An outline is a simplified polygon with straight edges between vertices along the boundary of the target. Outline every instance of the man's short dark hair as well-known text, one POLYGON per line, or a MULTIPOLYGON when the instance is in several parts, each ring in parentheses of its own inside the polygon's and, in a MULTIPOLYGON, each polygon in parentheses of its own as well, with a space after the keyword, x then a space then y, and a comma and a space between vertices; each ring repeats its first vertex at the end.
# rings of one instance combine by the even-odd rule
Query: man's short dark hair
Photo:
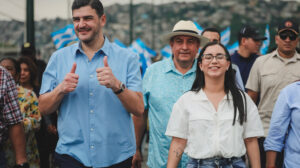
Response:
POLYGON ((201 34, 202 36, 206 31, 210 32, 214 32, 218 33, 220 38, 221 38, 221 36, 220 32, 217 28, 211 27, 209 28, 207 28, 202 31, 201 34))
POLYGON ((104 14, 104 9, 102 3, 101 4, 100 0, 74 0, 73 4, 72 5, 72 11, 76 9, 78 9, 85 6, 91 6, 91 8, 96 10, 97 15, 100 17, 104 14))

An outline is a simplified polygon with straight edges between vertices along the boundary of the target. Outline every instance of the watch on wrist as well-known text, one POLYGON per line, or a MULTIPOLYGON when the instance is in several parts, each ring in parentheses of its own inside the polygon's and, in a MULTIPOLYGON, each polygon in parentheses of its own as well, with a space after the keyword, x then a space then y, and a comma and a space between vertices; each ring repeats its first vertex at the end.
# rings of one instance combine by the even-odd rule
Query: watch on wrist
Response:
POLYGON ((15 168, 29 168, 29 164, 26 162, 27 163, 18 164, 13 167, 15 168))
POLYGON ((113 93, 118 94, 119 94, 123 92, 126 88, 125 84, 121 82, 120 83, 120 90, 119 90, 113 93))

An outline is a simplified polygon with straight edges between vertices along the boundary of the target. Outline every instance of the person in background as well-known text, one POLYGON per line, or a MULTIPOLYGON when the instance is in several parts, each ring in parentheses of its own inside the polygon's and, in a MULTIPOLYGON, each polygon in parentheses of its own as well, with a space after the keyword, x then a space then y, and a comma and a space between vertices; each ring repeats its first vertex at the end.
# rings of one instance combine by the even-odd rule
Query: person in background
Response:
MULTIPOLYGON (((264 137, 259 138, 259 142, 261 158, 262 162, 262 167, 266 166, 265 157, 265 153, 263 145, 265 138, 268 134, 273 108, 279 94, 282 89, 289 84, 299 79, 300 79, 300 55, 295 49, 299 41, 299 25, 294 21, 290 19, 286 19, 278 25, 277 35, 276 33, 275 40, 277 45, 277 49, 269 54, 258 57, 252 66, 246 86, 248 90, 247 92, 256 104, 259 96, 260 100, 258 107, 259 113, 263 124, 264 130, 264 137)), ((276 167, 282 167, 283 155, 278 153, 276 161, 276 167)))
POLYGON ((211 43, 212 42, 219 42, 220 44, 221 40, 221 36, 220 32, 217 28, 211 27, 207 28, 205 28, 201 33, 201 35, 209 39, 211 43))
POLYGON ((264 148, 266 152, 266 167, 269 168, 276 167, 276 160, 277 152, 281 152, 284 148, 285 157, 284 158, 284 167, 289 168, 299 167, 300 163, 300 129, 300 121, 299 123, 300 115, 300 81, 290 84, 283 89, 280 93, 277 100, 273 110, 271 119, 270 124, 269 133, 264 143, 264 148))
POLYGON ((260 34, 259 30, 251 26, 247 25, 244 25, 239 32, 238 36, 239 48, 237 51, 235 51, 231 57, 233 63, 237 65, 241 73, 243 84, 246 85, 250 71, 257 57, 259 57, 259 52, 261 47, 262 41, 268 39, 260 34))
POLYGON ((20 71, 19 84, 23 87, 30 90, 34 91, 34 92, 37 96, 39 92, 39 87, 37 69, 36 65, 34 63, 30 58, 26 57, 20 57, 18 60, 20 67, 20 71))
POLYGON ((237 87, 235 82, 229 53, 223 45, 217 42, 210 42, 201 51, 197 61, 196 77, 190 91, 181 96, 178 101, 174 104, 165 135, 171 136, 172 140, 169 152, 168 163, 167 168, 176 168, 181 157, 184 152, 190 157, 187 168, 210 167, 220 167, 247 168, 241 157, 247 152, 251 163, 252 168, 260 168, 259 148, 258 147, 257 137, 263 136, 263 131, 257 108, 249 96, 237 87))
POLYGON ((14 80, 8 71, 0 65, 0 116, 1 114, 0 121, 0 168, 6 168, 6 161, 5 154, 3 149, 3 145, 8 136, 12 144, 16 160, 15 168, 30 168, 27 162, 26 153, 26 146, 25 137, 22 120, 23 121, 22 113, 20 111, 19 104, 17 98, 17 91, 14 80))
MULTIPOLYGON (((38 132, 36 132, 36 137, 38 145, 38 147, 40 155, 40 161, 41 167, 45 168, 49 168, 50 163, 52 159, 51 160, 51 156, 53 156, 55 147, 58 139, 57 129, 56 125, 57 121, 57 112, 56 112, 49 115, 43 115, 42 118, 41 122, 41 126, 38 132)), ((42 60, 36 58, 36 55, 41 53, 37 51, 34 45, 28 42, 27 42, 22 45, 21 52, 22 63, 23 61, 24 63, 23 68, 25 68, 22 72, 22 68, 21 70, 21 76, 20 83, 22 86, 22 74, 26 76, 26 71, 28 74, 28 70, 30 70, 30 74, 34 75, 33 79, 34 81, 30 80, 31 84, 31 85, 35 85, 34 90, 38 98, 41 84, 42 75, 46 67, 46 63, 42 60), (31 66, 26 66, 27 64, 31 66)))
MULTIPOLYGON (((142 160, 141 145, 143 135, 145 131, 147 118, 149 115, 149 137, 148 160, 147 165, 151 168, 165 168, 167 164, 167 159, 171 138, 164 135, 173 105, 181 95, 190 89, 195 78, 196 64, 195 59, 198 53, 199 47, 204 45, 208 42, 207 38, 203 37, 197 33, 198 30, 192 21, 187 21, 181 20, 175 24, 172 32, 164 36, 164 41, 170 44, 172 51, 172 57, 153 64, 149 67, 147 69, 143 79, 143 85, 144 107, 145 111, 143 116, 139 117, 133 116, 135 127, 137 150, 133 160, 133 168, 140 168, 142 160)), ((187 158, 185 155, 178 166, 179 167, 186 168, 187 158)))
MULTIPOLYGON (((214 41, 220 43, 221 43, 221 35, 218 29, 212 27, 204 29, 201 33, 201 35, 209 39, 211 43, 212 42, 214 41)), ((232 63, 232 67, 234 71, 235 75, 235 79, 237 83, 238 87, 244 91, 245 90, 243 81, 242 80, 239 68, 238 67, 238 66, 232 63)))
POLYGON ((32 59, 35 64, 37 68, 37 76, 39 85, 41 85, 42 75, 45 69, 47 64, 42 60, 36 57, 40 57, 40 50, 36 50, 35 45, 29 42, 26 42, 22 45, 21 50, 21 56, 28 57, 32 59))
MULTIPOLYGON (((28 163, 31 168, 39 168, 40 166, 39 155, 35 136, 35 132, 40 128, 40 123, 41 117, 40 113, 38 109, 38 100, 34 92, 19 85, 17 85, 18 97, 21 112, 23 115, 23 123, 25 131, 26 141, 26 151, 28 163)), ((18 82, 20 71, 20 67, 18 63, 15 59, 9 57, 0 60, 0 65, 6 68, 10 73, 14 79, 17 84, 18 82)), ((8 140, 4 148, 6 154, 7 162, 7 167, 12 167, 15 163, 15 159, 12 146, 10 141, 8 140)))

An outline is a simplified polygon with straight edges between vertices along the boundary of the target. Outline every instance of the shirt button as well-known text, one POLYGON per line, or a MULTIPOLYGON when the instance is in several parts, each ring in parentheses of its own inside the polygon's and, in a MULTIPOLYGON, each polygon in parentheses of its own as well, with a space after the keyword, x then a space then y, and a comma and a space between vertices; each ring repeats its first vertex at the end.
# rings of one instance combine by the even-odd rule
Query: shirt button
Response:
POLYGON ((94 149, 94 146, 92 145, 89 147, 92 149, 94 149))
POLYGON ((94 111, 92 110, 90 110, 90 113, 94 113, 94 111))
POLYGON ((90 75, 90 78, 93 78, 93 75, 90 75))
POLYGON ((90 96, 93 96, 93 93, 90 93, 90 96))
POLYGON ((90 131, 94 131, 94 128, 91 128, 90 131))

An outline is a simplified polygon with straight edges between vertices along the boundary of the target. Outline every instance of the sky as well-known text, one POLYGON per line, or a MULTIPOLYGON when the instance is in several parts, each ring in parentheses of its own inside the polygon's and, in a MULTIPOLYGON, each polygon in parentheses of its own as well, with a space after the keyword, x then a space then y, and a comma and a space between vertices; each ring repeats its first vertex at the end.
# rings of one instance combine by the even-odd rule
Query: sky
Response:
MULTIPOLYGON (((35 20, 40 20, 45 18, 50 19, 58 17, 65 18, 71 18, 71 12, 70 7, 73 1, 74 0, 34 0, 35 14, 35 20)), ((14 20, 24 21, 25 19, 26 13, 26 0, 0 0, 0 20, 9 20, 16 19, 14 20)), ((132 0, 134 4, 135 3, 140 3, 144 2, 149 3, 153 2, 155 4, 167 3, 176 1, 181 2, 186 1, 187 2, 200 1, 198 0, 132 0)), ((104 6, 108 6, 114 4, 114 3, 125 4, 130 2, 130 0, 103 0, 101 1, 104 6)), ((210 1, 208 0, 203 0, 206 1, 210 1)))

